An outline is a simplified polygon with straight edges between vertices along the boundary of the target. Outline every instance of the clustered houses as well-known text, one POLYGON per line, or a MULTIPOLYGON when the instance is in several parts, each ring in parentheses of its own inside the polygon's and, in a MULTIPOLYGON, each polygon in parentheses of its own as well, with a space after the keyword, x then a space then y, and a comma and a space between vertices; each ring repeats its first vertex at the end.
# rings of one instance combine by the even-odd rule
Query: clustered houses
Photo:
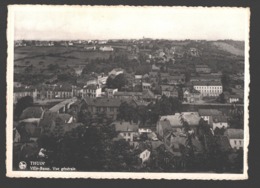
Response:
POLYGON ((192 103, 196 103, 196 102, 201 100, 202 98, 201 93, 197 90, 193 88, 189 88, 189 87, 187 88, 183 88, 183 101, 185 102, 192 103))
MULTIPOLYGON (((40 107, 30 107, 24 110, 19 120, 19 124, 24 125, 25 131, 18 128, 14 129, 15 134, 14 138, 15 142, 28 139, 35 142, 42 134, 53 134, 56 136, 62 136, 81 125, 77 122, 81 112, 85 110, 91 114, 91 118, 106 117, 113 121, 114 128, 117 133, 115 140, 123 139, 132 146, 143 163, 149 162, 150 159, 154 157, 154 153, 159 153, 160 150, 164 152, 164 156, 161 161, 155 160, 157 164, 164 161, 167 165, 174 156, 174 166, 185 165, 181 158, 183 154, 183 148, 188 148, 189 135, 192 135, 191 140, 195 155, 203 153, 202 144, 207 149, 208 138, 204 138, 204 143, 199 139, 200 123, 204 120, 214 136, 221 143, 219 144, 227 149, 233 148, 235 150, 243 148, 243 130, 230 128, 227 115, 220 111, 215 109, 190 109, 186 112, 164 115, 159 117, 155 127, 146 127, 139 122, 135 122, 118 121, 119 108, 122 103, 126 103, 134 107, 147 106, 162 96, 178 98, 186 103, 199 103, 208 97, 217 98, 223 91, 221 80, 222 72, 213 73, 208 65, 204 64, 195 64, 188 66, 176 61, 185 55, 195 56, 199 56, 199 51, 195 48, 191 48, 185 53, 182 47, 171 47, 170 49, 162 48, 153 53, 151 49, 139 49, 146 54, 146 62, 148 68, 142 74, 134 72, 129 73, 128 69, 116 68, 107 73, 109 75, 92 73, 88 75, 83 74, 83 67, 74 68, 77 75, 77 82, 75 85, 63 84, 53 84, 57 77, 48 80, 50 84, 34 87, 24 87, 20 84, 16 83, 14 89, 14 103, 20 98, 26 96, 32 96, 35 100, 54 99, 62 99, 63 101, 51 107, 47 110, 40 107), (117 88, 106 88, 106 83, 108 76, 114 78, 122 73, 129 83, 120 90, 117 88), (217 129, 225 130, 222 136, 214 135, 217 129), (188 124, 189 130, 183 125, 188 124)), ((103 45, 99 47, 87 45, 84 50, 96 50, 96 48, 102 51, 121 51, 126 50, 135 55, 138 53, 134 46, 111 46, 103 45)), ((236 103, 241 99, 236 93, 228 96, 227 101, 230 103, 236 103)), ((93 43, 105 44, 106 42, 95 42, 93 43)), ((64 43, 65 46, 70 45, 70 43, 64 43)), ((21 45, 17 42, 17 46, 21 45)))

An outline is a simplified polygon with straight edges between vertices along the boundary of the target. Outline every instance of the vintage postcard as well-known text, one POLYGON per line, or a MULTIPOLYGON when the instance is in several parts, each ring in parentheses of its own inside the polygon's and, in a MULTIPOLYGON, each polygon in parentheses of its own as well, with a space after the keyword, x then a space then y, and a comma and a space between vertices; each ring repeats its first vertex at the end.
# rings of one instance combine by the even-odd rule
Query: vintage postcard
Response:
POLYGON ((8 177, 66 178, 125 179, 169 179, 240 180, 248 178, 249 115, 248 111, 249 97, 249 46, 250 8, 213 7, 209 8, 199 7, 127 6, 64 6, 42 5, 9 5, 7 34, 8 44, 7 75, 7 117, 6 126, 7 142, 6 165, 8 177))

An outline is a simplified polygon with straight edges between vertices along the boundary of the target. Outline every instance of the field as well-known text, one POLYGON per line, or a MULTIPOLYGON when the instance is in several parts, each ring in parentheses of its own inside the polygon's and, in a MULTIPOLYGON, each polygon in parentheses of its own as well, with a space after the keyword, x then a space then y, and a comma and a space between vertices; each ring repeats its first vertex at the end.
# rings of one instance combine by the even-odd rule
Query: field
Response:
POLYGON ((74 47, 32 47, 29 46, 25 47, 21 47, 15 48, 14 53, 14 65, 19 66, 27 66, 32 65, 36 67, 40 65, 42 66, 40 67, 46 67, 50 64, 56 64, 56 62, 59 66, 74 65, 81 65, 88 64, 91 59, 101 58, 102 59, 108 59, 110 55, 112 52, 90 51, 88 51, 74 47))
POLYGON ((241 56, 245 55, 244 54, 243 46, 242 46, 238 44, 223 42, 213 42, 213 45, 217 46, 217 48, 219 48, 221 50, 226 51, 234 55, 241 56))

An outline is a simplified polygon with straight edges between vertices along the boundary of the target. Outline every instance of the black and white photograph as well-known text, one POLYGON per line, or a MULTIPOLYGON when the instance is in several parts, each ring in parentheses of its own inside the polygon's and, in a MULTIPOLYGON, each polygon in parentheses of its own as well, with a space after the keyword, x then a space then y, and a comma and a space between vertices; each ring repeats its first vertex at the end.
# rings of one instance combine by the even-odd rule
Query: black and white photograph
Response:
POLYGON ((249 72, 249 32, 250 8, 216 7, 129 6, 9 5, 7 34, 8 44, 7 75, 7 160, 6 165, 8 177, 104 178, 161 179, 247 179, 249 132, 248 120, 249 116, 248 103, 250 77, 249 72))

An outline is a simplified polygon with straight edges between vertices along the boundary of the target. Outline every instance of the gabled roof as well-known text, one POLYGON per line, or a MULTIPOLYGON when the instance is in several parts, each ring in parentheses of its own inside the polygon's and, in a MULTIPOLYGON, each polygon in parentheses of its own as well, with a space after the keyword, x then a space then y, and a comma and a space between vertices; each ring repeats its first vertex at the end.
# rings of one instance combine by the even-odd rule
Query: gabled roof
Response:
POLYGON ((243 129, 235 129, 229 128, 231 129, 227 129, 224 134, 225 135, 230 139, 243 139, 244 137, 244 133, 243 129))
POLYGON ((215 116, 222 115, 222 112, 216 109, 199 109, 198 111, 200 116, 215 116))
POLYGON ((118 132, 137 132, 139 127, 138 125, 134 123, 127 122, 123 121, 125 122, 116 121, 116 122, 111 123, 115 125, 115 130, 118 132))
POLYGON ((142 92, 124 92, 116 91, 114 94, 114 96, 142 96, 142 92))
POLYGON ((91 84, 87 86, 86 85, 86 89, 95 90, 100 88, 98 84, 91 84))
POLYGON ((222 86, 222 83, 219 81, 196 81, 192 82, 194 86, 222 86))
POLYGON ((214 123, 223 122, 227 122, 227 117, 223 115, 219 115, 215 116, 212 116, 213 121, 214 123))
POLYGON ((154 99, 155 97, 154 93, 152 91, 148 90, 144 91, 143 90, 142 97, 142 98, 147 99, 154 99))
POLYGON ((110 98, 84 98, 85 102, 86 100, 87 105, 91 106, 102 107, 118 107, 124 102, 130 103, 134 100, 130 99, 126 99, 110 98))

